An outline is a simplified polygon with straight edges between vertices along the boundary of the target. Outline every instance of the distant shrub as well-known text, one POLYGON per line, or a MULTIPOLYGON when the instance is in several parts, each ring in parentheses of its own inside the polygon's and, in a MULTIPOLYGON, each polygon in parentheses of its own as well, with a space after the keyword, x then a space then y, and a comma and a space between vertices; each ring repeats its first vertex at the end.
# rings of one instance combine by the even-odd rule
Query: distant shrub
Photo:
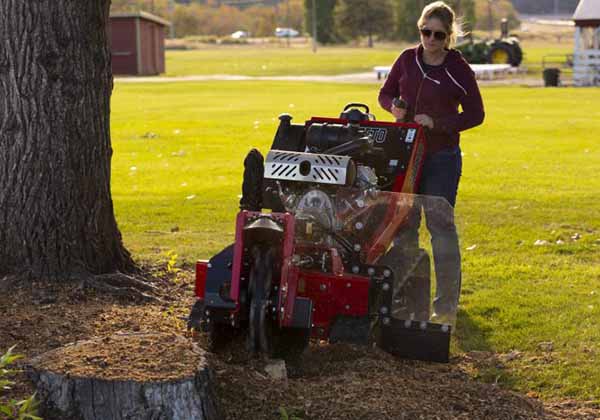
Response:
POLYGON ((219 44, 228 45, 244 45, 249 43, 246 39, 237 39, 225 37, 224 38, 220 38, 218 41, 219 44))
POLYGON ((188 36, 184 38, 184 41, 189 42, 198 43, 215 44, 217 43, 219 39, 217 36, 209 35, 196 35, 194 36, 188 36))

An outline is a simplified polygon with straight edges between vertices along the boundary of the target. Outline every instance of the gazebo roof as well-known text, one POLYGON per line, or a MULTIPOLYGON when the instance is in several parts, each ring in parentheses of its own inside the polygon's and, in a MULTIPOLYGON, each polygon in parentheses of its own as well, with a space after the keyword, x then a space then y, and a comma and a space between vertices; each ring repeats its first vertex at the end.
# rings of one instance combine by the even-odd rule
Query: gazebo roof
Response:
POLYGON ((573 16, 573 20, 574 20, 577 26, 600 26, 600 0, 580 0, 576 10, 573 16))

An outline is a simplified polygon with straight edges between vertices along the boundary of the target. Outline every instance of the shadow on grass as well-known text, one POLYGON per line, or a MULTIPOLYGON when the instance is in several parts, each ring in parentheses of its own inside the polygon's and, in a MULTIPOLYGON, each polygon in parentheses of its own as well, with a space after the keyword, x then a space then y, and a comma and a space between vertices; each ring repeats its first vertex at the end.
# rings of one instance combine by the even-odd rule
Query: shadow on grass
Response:
POLYGON ((513 352, 505 353, 498 353, 489 340, 491 333, 491 328, 472 318, 469 313, 463 310, 459 310, 455 333, 455 342, 457 350, 461 353, 461 361, 472 366, 474 378, 483 382, 502 386, 507 389, 515 389, 518 382, 518 378, 506 364, 518 357, 518 353, 513 352))
POLYGON ((460 351, 465 352, 477 351, 488 352, 492 352, 493 348, 489 342, 489 337, 491 333, 491 328, 473 319, 468 312, 460 309, 458 313, 457 321, 455 329, 455 335, 456 343, 460 351))

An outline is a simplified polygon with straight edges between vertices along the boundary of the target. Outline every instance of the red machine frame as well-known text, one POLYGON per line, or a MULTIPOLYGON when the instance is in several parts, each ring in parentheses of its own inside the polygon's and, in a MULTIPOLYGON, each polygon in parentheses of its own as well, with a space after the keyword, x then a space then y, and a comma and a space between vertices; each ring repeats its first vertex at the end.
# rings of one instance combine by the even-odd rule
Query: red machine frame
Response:
MULTIPOLYGON (((330 249, 334 268, 333 273, 326 273, 298 268, 292 261, 294 253, 294 231, 295 217, 289 213, 262 213, 243 210, 239 212, 236 219, 236 226, 231 283, 229 291, 229 299, 235 303, 235 309, 231 309, 229 315, 232 325, 238 324, 240 315, 240 290, 249 278, 243 276, 243 260, 246 249, 244 245, 244 228, 250 220, 260 217, 269 217, 282 225, 284 232, 281 255, 283 262, 280 276, 277 307, 277 318, 280 328, 291 327, 297 297, 309 298, 313 303, 311 330, 311 337, 324 339, 328 337, 334 317, 341 315, 360 317, 368 315, 368 300, 364 298, 369 295, 370 277, 350 273, 344 266, 335 248, 330 249)), ((360 122, 360 127, 399 127, 417 130, 410 163, 406 170, 397 174, 391 191, 415 194, 425 153, 425 138, 422 126, 415 123, 396 123, 365 120, 360 122)), ((389 220, 396 220, 377 233, 368 247, 366 262, 373 265, 383 253, 404 219, 396 214, 386 214, 389 220)), ((209 266, 208 260, 199 260, 196 264, 196 278, 195 293, 200 300, 205 298, 206 277, 209 266)), ((347 119, 314 117, 306 122, 306 126, 315 123, 348 124, 347 119)))

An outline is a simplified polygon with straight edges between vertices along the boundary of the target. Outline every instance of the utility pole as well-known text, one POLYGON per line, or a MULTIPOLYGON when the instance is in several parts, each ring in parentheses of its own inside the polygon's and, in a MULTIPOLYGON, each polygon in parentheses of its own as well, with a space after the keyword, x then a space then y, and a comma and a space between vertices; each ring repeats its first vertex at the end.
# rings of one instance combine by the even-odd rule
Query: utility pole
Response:
MULTIPOLYGON (((287 28, 291 28, 290 23, 290 5, 289 0, 287 0, 286 3, 286 26, 287 28)), ((286 42, 288 49, 290 46, 290 36, 289 32, 286 41, 286 42)))
POLYGON ((312 45, 313 53, 317 53, 317 32, 316 11, 316 0, 312 0, 312 30, 313 40, 312 45))
POLYGON ((554 13, 555 17, 558 16, 559 12, 559 2, 558 0, 554 0, 554 13))
POLYGON ((172 39, 176 38, 175 37, 175 29, 173 20, 174 14, 174 0, 168 0, 168 10, 169 18, 171 23, 169 27, 169 37, 172 39))
POLYGON ((493 23, 492 4, 492 0, 488 0, 488 29, 490 38, 494 37, 493 36, 493 23))

